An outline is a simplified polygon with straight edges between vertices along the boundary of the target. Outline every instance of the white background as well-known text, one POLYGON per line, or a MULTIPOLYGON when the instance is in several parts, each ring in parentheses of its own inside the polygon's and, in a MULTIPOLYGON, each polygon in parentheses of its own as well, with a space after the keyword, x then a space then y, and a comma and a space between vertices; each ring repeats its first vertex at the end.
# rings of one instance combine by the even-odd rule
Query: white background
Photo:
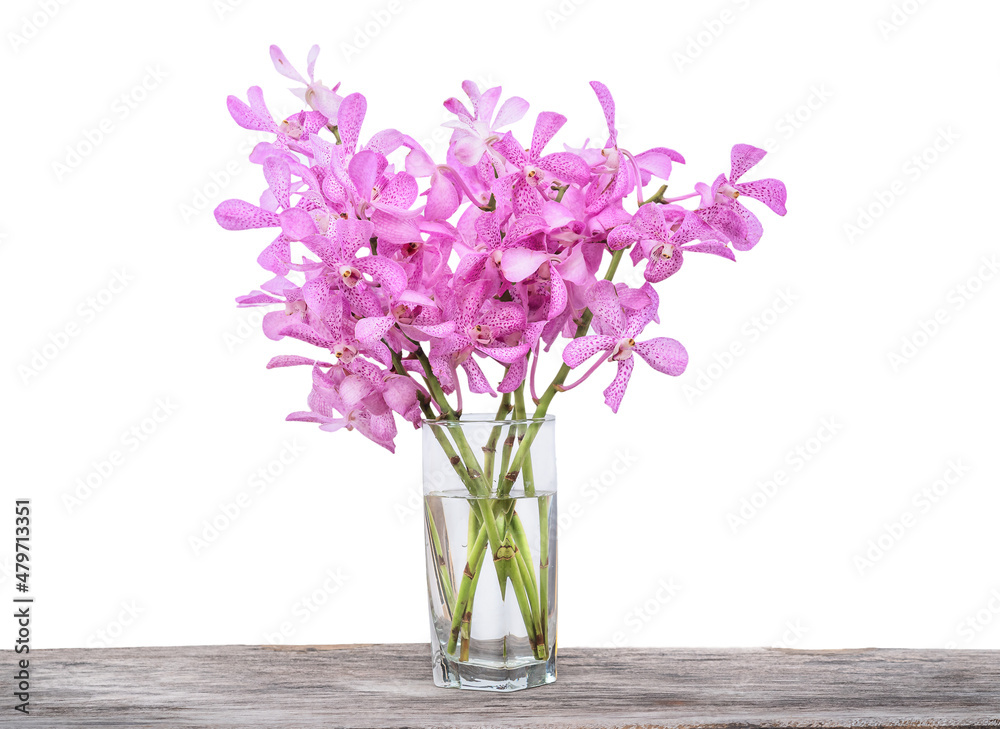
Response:
POLYGON ((743 141, 773 150, 747 178, 778 176, 789 186, 787 218, 756 208, 765 226, 764 240, 736 263, 692 255, 681 274, 661 285, 662 323, 655 333, 679 338, 692 355, 688 373, 676 380, 639 366, 618 416, 601 403, 604 373, 557 401, 560 481, 560 643, 579 645, 1000 648, 996 342, 1000 279, 982 262, 996 259, 998 5, 986 2, 808 2, 785 0, 637 3, 303 2, 35 2, 6 0, 0 25, 4 136, 0 259, 5 279, 0 590, 12 594, 13 498, 33 498, 32 585, 36 599, 35 646, 427 641, 418 432, 402 431, 394 457, 354 433, 329 434, 282 418, 304 406, 309 381, 305 370, 265 371, 269 356, 302 350, 266 339, 232 300, 265 280, 254 261, 270 232, 229 233, 216 227, 210 209, 225 198, 257 199, 263 177, 244 160, 254 137, 228 119, 224 98, 259 83, 276 115, 299 110, 267 55, 276 42, 302 71, 309 46, 321 43, 318 77, 369 97, 364 136, 395 126, 443 156, 441 103, 468 77, 526 98, 533 108, 514 131, 524 141, 538 111, 557 110, 571 119, 552 145, 604 139, 607 128, 587 81, 604 80, 617 99, 621 144, 635 152, 665 144, 687 156, 671 181, 674 195, 728 170, 730 145, 743 141), (248 494, 237 518, 198 549, 192 544, 243 493, 248 494), (261 491, 254 473, 278 460, 290 443, 299 454, 261 491), (94 474, 115 450, 122 456, 106 477, 94 474), (104 119, 106 131, 89 149, 83 144, 104 119), (141 442, 124 435, 133 427, 147 429, 141 442))

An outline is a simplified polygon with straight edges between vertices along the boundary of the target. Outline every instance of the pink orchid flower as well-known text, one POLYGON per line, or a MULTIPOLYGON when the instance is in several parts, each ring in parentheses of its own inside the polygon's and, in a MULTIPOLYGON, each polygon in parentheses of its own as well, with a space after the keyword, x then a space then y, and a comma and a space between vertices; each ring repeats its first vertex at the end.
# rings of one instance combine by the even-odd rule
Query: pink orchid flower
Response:
POLYGON ((445 122, 444 126, 454 128, 451 145, 458 160, 466 166, 475 166, 486 153, 502 166, 502 159, 494 152, 494 146, 501 138, 501 129, 522 119, 529 107, 528 102, 519 97, 511 97, 504 102, 494 116, 502 91, 501 87, 493 87, 481 93, 477 83, 467 80, 461 86, 469 98, 473 108, 472 113, 457 99, 453 97, 444 102, 445 108, 459 118, 454 121, 445 122))
POLYGON ((591 374, 603 362, 617 362, 617 372, 613 381, 604 391, 605 403, 617 414, 634 366, 633 352, 658 371, 675 376, 682 374, 688 364, 688 356, 684 347, 674 339, 659 337, 641 342, 635 340, 655 315, 657 302, 653 301, 643 309, 625 314, 617 290, 609 281, 599 281, 591 291, 590 308, 601 322, 602 334, 590 335, 571 340, 563 352, 563 362, 572 368, 576 368, 596 354, 601 353, 602 357, 581 380, 566 389, 573 387, 591 374))
POLYGON ((641 207, 630 224, 616 227, 608 237, 608 245, 613 251, 632 246, 631 259, 635 265, 644 259, 648 261, 643 275, 648 282, 657 283, 676 273, 682 265, 684 252, 701 252, 714 254, 735 261, 735 256, 725 242, 717 240, 722 236, 694 213, 675 206, 662 207, 655 204, 648 204, 641 207))
POLYGON ((749 250, 755 246, 762 236, 763 229, 757 217, 736 199, 742 195, 762 202, 774 212, 781 216, 786 214, 786 188, 782 182, 771 178, 750 182, 739 182, 740 178, 766 155, 766 150, 743 144, 737 144, 731 150, 731 171, 728 179, 724 174, 719 175, 710 187, 703 183, 696 183, 695 188, 701 196, 701 204, 698 214, 709 224, 727 233, 737 250, 749 250), (731 222, 724 222, 720 217, 729 210, 736 214, 744 226, 742 230, 731 222))

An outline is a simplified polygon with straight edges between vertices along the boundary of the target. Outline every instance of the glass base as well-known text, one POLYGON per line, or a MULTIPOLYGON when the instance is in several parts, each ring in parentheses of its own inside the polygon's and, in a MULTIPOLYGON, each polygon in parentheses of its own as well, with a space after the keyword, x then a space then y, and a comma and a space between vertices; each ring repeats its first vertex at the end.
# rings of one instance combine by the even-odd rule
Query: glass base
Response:
POLYGON ((500 692, 511 692, 553 683, 556 679, 556 657, 554 651, 548 660, 524 661, 507 665, 470 661, 458 661, 438 650, 434 653, 433 672, 435 685, 444 688, 454 688, 500 692))

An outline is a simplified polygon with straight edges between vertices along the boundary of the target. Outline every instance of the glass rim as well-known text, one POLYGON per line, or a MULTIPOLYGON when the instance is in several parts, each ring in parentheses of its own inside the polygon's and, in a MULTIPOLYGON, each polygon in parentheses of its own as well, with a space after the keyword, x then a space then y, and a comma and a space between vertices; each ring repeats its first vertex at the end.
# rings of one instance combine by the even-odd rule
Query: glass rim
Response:
POLYGON ((457 428, 466 425, 491 425, 495 426, 514 425, 529 425, 555 422, 555 416, 550 414, 537 418, 530 417, 520 418, 497 419, 495 413, 463 413, 458 420, 431 420, 425 418, 421 420, 421 428, 432 428, 436 427, 451 428, 457 428))

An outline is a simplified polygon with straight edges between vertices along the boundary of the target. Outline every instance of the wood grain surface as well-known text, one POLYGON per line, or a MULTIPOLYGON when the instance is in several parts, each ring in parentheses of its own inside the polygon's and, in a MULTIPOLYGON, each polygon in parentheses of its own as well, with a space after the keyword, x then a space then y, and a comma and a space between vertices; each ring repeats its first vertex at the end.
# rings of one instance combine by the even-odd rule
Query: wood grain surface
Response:
MULTIPOLYGON (((803 651, 776 649, 563 649, 559 654, 557 683, 506 695, 436 688, 431 681, 430 648, 425 644, 282 647, 244 646, 32 650, 31 716, 12 711, 13 697, 5 689, 0 726, 60 728, 65 727, 315 727, 334 728, 515 727, 523 729, 621 727, 825 727, 1000 726, 1000 651, 889 650, 803 651)), ((4 675, 15 654, 3 650, 4 675)))

